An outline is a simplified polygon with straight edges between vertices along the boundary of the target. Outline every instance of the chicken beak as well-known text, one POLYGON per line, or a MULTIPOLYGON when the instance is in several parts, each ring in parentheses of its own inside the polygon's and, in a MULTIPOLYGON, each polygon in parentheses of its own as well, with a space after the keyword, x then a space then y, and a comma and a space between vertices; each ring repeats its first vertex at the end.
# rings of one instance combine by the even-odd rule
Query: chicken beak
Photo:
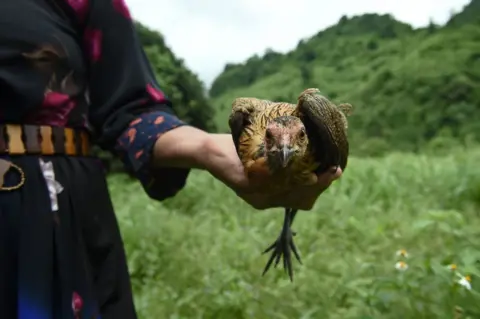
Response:
POLYGON ((280 161, 283 168, 287 167, 293 155, 293 151, 291 147, 287 145, 283 145, 282 150, 280 153, 280 161))

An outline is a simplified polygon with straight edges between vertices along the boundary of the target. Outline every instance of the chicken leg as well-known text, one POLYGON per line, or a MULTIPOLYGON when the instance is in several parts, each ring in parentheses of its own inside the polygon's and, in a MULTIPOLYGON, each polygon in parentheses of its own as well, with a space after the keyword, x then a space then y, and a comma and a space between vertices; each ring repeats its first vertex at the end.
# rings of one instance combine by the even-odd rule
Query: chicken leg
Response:
POLYGON ((280 259, 283 255, 283 261, 284 269, 288 274, 292 282, 293 280, 293 274, 291 252, 293 252, 296 258, 300 264, 302 264, 300 256, 292 238, 297 234, 291 230, 291 226, 293 222, 298 210, 289 208, 286 208, 283 226, 280 234, 276 241, 265 250, 263 254, 273 251, 268 261, 262 274, 262 277, 268 271, 272 263, 275 259, 274 267, 276 267, 280 261, 280 259))

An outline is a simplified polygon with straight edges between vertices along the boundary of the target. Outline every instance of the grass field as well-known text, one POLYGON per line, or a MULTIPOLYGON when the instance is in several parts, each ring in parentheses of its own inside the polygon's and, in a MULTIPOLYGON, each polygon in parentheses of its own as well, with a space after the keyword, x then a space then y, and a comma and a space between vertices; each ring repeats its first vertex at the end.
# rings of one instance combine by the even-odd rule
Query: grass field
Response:
POLYGON ((160 203, 149 201, 138 183, 130 183, 122 176, 112 176, 109 181, 127 250, 137 306, 142 319, 180 318, 262 319, 353 318, 480 318, 480 284, 476 283, 480 275, 480 149, 466 150, 442 157, 396 154, 378 159, 351 159, 344 176, 321 197, 313 211, 300 213, 293 228, 298 232, 296 240, 305 265, 294 263, 295 279, 291 284, 282 269, 272 269, 264 278, 260 275, 268 257, 260 252, 277 237, 283 218, 282 210, 256 211, 240 201, 233 193, 205 173, 193 171, 186 188, 173 199, 160 203), (408 269, 401 271, 394 266, 401 258, 395 255, 398 249, 406 249, 408 269), (472 290, 454 283, 460 275, 470 275, 472 290), (453 263, 458 267, 456 273, 447 266, 453 263))

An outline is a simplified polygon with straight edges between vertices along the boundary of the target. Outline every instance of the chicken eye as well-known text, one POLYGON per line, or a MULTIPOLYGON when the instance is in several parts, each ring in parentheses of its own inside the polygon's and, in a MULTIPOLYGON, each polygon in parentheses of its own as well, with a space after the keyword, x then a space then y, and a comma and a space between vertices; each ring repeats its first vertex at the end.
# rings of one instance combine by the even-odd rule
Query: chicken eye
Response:
POLYGON ((299 134, 299 137, 303 139, 304 137, 305 139, 306 134, 304 130, 301 130, 299 134))

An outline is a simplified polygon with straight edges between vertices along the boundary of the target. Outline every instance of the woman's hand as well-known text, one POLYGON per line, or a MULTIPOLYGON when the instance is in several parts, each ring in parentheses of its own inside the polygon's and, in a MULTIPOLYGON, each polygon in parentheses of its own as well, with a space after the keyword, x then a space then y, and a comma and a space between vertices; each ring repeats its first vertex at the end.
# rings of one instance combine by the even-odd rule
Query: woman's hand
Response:
POLYGON ((251 181, 247 178, 242 164, 239 159, 230 134, 211 134, 208 143, 205 147, 205 167, 214 176, 223 182, 237 193, 238 196, 257 209, 265 209, 277 207, 286 207, 304 210, 311 210, 320 194, 328 188, 334 180, 338 179, 342 173, 340 168, 332 170, 323 174, 319 175, 317 184, 310 186, 302 186, 281 194, 272 195, 265 192, 265 186, 257 184, 253 185, 251 181))
POLYGON ((310 210, 321 193, 328 188, 333 181, 340 177, 342 173, 340 169, 320 175, 317 184, 310 186, 302 186, 281 194, 266 194, 265 187, 249 180, 244 171, 244 167, 238 157, 231 134, 209 134, 193 127, 183 126, 172 130, 159 137, 155 145, 153 154, 154 158, 153 164, 158 166, 171 167, 197 168, 206 170, 233 190, 238 196, 257 209, 265 209, 277 207, 286 207, 304 210, 310 210))
POLYGON ((331 172, 328 172, 318 175, 318 183, 314 185, 295 187, 294 189, 278 194, 273 195, 263 194, 256 192, 251 192, 247 190, 244 192, 236 193, 241 197, 257 209, 265 209, 277 207, 285 207, 308 211, 312 209, 319 196, 330 186, 332 182, 340 177, 342 173, 342 169, 333 167, 331 172))

